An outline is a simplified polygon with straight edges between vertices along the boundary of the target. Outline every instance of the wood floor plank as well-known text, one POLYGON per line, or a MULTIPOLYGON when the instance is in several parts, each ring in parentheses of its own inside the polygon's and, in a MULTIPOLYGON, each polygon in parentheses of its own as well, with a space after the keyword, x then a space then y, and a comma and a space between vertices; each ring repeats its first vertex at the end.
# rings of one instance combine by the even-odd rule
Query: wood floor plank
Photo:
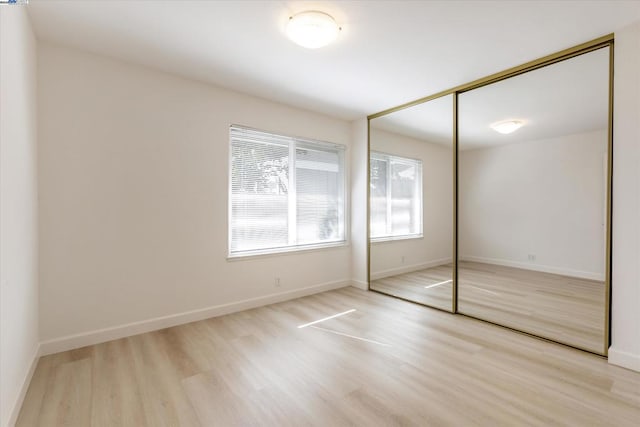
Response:
MULTIPOLYGON (((458 268, 458 309, 461 313, 601 354, 604 349, 605 284, 602 282, 516 268, 460 260, 458 268)), ((451 283, 430 287, 434 283, 449 276, 451 265, 444 265, 371 281, 371 288, 384 293, 442 309, 451 310, 451 283)))
POLYGON ((161 332, 157 331, 136 336, 131 339, 132 347, 132 356, 140 389, 145 417, 149 426, 200 426, 196 414, 181 386, 181 378, 162 348, 161 339, 161 332))
POLYGON ((464 261, 459 263, 458 309, 462 313, 551 339, 598 353, 603 353, 604 347, 605 286, 604 282, 502 266, 464 261))
POLYGON ((93 360, 93 378, 97 379, 93 385, 91 394, 92 400, 92 412, 91 425, 108 427, 116 425, 130 427, 145 426, 149 425, 146 418, 141 394, 140 379, 137 374, 130 339, 123 339, 96 345, 93 360))
POLYGON ((467 317, 453 315, 379 294, 350 287, 250 310, 40 358, 16 426, 354 426, 419 426, 426 425, 505 426, 596 425, 635 426, 640 418, 640 374, 610 365, 604 358, 518 333, 467 317), (345 311, 349 313, 306 327, 297 327, 345 311))
POLYGON ((391 295, 448 311, 452 311, 452 286, 453 264, 444 264, 438 266, 402 274, 386 277, 371 281, 371 289, 391 295))
POLYGON ((49 376, 48 391, 45 395, 38 419, 38 425, 50 425, 71 426, 90 425, 92 408, 91 395, 92 384, 91 359, 86 358, 59 364, 54 368, 53 375, 49 376))

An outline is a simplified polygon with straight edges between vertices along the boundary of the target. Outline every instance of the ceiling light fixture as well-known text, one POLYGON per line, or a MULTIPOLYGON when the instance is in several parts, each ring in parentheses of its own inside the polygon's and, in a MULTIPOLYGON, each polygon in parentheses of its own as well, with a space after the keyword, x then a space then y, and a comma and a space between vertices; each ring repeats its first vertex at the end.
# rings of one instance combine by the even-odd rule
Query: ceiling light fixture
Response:
POLYGON ((510 120, 504 121, 494 123, 489 126, 497 132, 503 134, 509 134, 517 130, 522 127, 525 123, 519 120, 510 120))
POLYGON ((286 32, 289 38, 295 43, 306 48, 313 49, 319 48, 325 46, 335 40, 341 28, 337 24, 333 17, 325 13, 317 11, 307 11, 296 14, 290 17, 286 28, 286 32))

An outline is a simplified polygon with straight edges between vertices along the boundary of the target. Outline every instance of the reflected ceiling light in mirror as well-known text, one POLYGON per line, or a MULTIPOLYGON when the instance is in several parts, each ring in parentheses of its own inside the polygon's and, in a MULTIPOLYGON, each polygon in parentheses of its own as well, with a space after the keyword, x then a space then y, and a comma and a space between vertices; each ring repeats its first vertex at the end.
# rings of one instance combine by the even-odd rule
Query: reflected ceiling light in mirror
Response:
POLYGON ((295 43, 306 48, 313 49, 319 48, 327 45, 336 39, 341 29, 332 16, 320 11, 306 11, 294 15, 289 18, 286 29, 287 36, 295 43))
POLYGON ((514 132, 520 128, 525 124, 524 121, 518 120, 508 120, 494 123, 489 126, 497 132, 503 134, 509 134, 514 132))

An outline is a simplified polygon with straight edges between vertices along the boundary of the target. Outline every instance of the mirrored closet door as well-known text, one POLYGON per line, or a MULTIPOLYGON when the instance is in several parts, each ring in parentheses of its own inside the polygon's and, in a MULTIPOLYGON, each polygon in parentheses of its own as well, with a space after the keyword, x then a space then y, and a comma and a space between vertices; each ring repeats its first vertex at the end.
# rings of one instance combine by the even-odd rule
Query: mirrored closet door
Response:
POLYGON ((370 289, 404 299, 448 311, 453 309, 453 94, 382 115, 369 120, 370 166, 370 289))
POLYGON ((406 300, 479 319, 598 354, 607 355, 610 339, 611 251, 612 104, 612 76, 613 35, 608 35, 463 85, 369 116, 369 289, 406 300))
POLYGON ((461 313, 600 354, 606 354, 607 306, 607 206, 608 188, 610 47, 606 47, 458 94, 458 201, 459 250, 458 255, 458 309, 461 313))

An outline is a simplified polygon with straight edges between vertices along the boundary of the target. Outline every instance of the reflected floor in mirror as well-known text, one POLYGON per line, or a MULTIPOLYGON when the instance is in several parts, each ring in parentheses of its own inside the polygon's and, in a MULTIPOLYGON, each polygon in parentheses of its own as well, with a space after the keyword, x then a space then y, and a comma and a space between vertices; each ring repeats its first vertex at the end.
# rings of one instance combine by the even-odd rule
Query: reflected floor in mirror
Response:
POLYGON ((602 357, 535 338, 464 316, 457 316, 376 293, 349 287, 303 298, 47 356, 40 358, 16 426, 310 426, 541 425, 590 425, 635 426, 640 418, 640 373, 610 365, 602 357))
POLYGON ((596 281, 522 269, 474 262, 460 261, 459 265, 458 312, 598 353, 603 351, 605 315, 605 282, 596 281))
POLYGON ((441 309, 448 311, 452 311, 452 263, 407 273, 386 277, 371 281, 370 288, 383 293, 441 309))

